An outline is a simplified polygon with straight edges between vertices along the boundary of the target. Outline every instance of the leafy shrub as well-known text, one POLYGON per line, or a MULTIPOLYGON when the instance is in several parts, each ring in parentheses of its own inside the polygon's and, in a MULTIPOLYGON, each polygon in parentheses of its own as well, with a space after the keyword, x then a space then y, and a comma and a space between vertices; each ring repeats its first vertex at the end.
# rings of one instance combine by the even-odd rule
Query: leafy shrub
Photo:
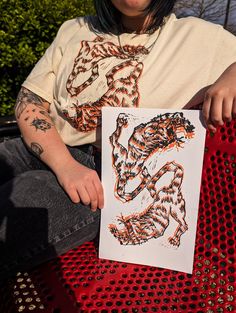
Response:
POLYGON ((60 25, 66 20, 79 16, 94 14, 92 0, 63 0, 59 1, 51 0, 1 0, 0 3, 0 90, 0 116, 8 115, 13 113, 13 107, 21 85, 33 67, 36 62, 43 54, 46 49, 50 44, 55 36, 60 25))

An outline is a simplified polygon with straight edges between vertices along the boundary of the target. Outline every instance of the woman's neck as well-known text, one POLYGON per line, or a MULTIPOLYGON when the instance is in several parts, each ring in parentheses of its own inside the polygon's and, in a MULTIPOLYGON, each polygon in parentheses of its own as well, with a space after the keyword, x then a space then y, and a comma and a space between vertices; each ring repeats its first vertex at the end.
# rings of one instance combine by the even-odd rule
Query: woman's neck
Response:
POLYGON ((136 16, 132 17, 123 15, 122 16, 121 20, 123 29, 126 32, 134 32, 139 33, 141 34, 146 32, 151 23, 152 19, 150 15, 142 16, 136 16))

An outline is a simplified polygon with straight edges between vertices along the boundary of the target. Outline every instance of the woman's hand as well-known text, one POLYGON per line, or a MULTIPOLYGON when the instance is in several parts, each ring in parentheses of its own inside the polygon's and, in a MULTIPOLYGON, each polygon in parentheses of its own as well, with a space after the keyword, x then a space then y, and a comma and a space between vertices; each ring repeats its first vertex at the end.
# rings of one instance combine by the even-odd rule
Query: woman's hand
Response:
POLYGON ((215 83, 200 90, 190 101, 186 106, 186 108, 190 108, 198 104, 203 103, 202 109, 204 118, 206 125, 210 130, 214 132, 216 131, 216 127, 224 124, 224 122, 229 122, 236 117, 236 63, 232 63, 223 73, 216 81, 215 83))
POLYGON ((226 122, 230 122, 234 118, 236 117, 236 62, 229 67, 223 73, 217 80, 206 92, 205 95, 202 109, 204 118, 209 129, 215 132, 216 130, 216 126, 222 125, 226 122))
POLYGON ((89 168, 79 163, 73 159, 71 159, 65 165, 62 172, 56 175, 60 184, 73 202, 76 203, 82 202, 83 204, 88 205, 90 204, 92 211, 96 211, 97 208, 102 209, 104 205, 104 200, 102 184, 96 171, 89 168))

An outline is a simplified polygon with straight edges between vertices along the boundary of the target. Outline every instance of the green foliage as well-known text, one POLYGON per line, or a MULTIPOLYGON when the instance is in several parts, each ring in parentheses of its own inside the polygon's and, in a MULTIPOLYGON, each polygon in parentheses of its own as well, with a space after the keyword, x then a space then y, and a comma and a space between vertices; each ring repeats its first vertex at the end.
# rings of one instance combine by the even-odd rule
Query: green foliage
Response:
POLYGON ((60 25, 66 20, 80 16, 89 15, 94 13, 93 4, 92 0, 62 0, 58 1, 52 0, 1 0, 0 3, 0 90, 0 116, 12 114, 15 101, 21 85, 33 67, 36 62, 43 54, 46 49, 50 44, 55 36, 60 25))

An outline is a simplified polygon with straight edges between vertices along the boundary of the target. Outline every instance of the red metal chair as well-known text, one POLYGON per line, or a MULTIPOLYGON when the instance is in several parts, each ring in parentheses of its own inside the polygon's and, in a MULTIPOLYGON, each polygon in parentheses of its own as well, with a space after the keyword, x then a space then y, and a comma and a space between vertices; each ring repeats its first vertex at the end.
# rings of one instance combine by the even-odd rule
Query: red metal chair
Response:
POLYGON ((236 121, 231 122, 219 128, 214 136, 207 132, 202 179, 193 275, 158 268, 122 263, 106 260, 98 259, 94 243, 89 242, 28 273, 19 273, 14 282, 5 289, 0 296, 0 313, 23 312, 73 313, 78 312, 102 313, 151 312, 179 312, 195 313, 236 312, 235 299, 235 271, 236 197, 235 193, 236 179, 236 121))

